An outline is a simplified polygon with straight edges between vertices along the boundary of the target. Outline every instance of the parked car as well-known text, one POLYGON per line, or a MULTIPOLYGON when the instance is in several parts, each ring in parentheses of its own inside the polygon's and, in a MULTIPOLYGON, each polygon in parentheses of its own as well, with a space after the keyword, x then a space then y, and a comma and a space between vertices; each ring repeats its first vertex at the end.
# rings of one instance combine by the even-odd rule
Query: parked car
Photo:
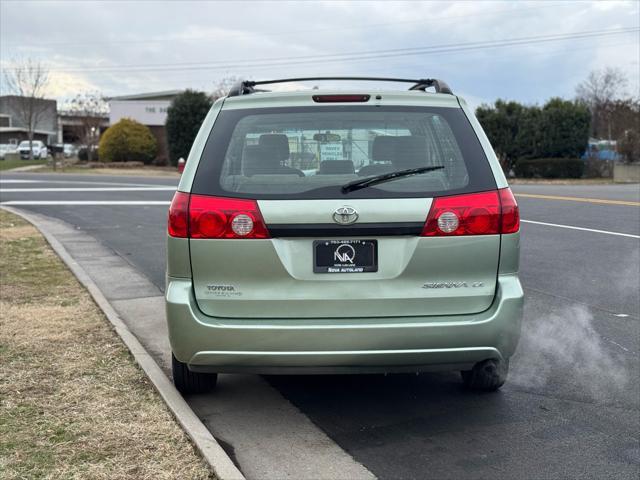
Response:
POLYGON ((260 93, 252 88, 262 82, 244 82, 232 89, 228 97, 217 100, 201 126, 169 210, 166 306, 175 386, 183 393, 204 392, 215 386, 218 373, 381 373, 459 370, 466 388, 496 391, 504 382, 519 338, 524 295, 518 276, 519 248, 519 210, 491 145, 471 109, 440 80, 420 80, 408 91, 374 92, 360 89, 349 93, 319 90, 281 93, 260 93), (300 170, 290 154, 304 142, 305 151, 317 151, 317 165, 300 170))
POLYGON ((7 153, 8 154, 15 153, 17 148, 15 144, 0 144, 0 160, 4 160, 7 153))
POLYGON ((61 151, 64 157, 65 158, 69 158, 76 155, 76 150, 75 146, 71 144, 66 143, 64 144, 56 144, 55 146, 57 150, 61 151))
MULTIPOLYGON (((48 150, 46 146, 42 141, 38 140, 33 140, 31 148, 33 155, 32 154, 33 159, 46 159, 48 156, 48 150)), ((21 159, 29 159, 29 152, 30 148, 28 139, 19 143, 17 150, 21 159)))

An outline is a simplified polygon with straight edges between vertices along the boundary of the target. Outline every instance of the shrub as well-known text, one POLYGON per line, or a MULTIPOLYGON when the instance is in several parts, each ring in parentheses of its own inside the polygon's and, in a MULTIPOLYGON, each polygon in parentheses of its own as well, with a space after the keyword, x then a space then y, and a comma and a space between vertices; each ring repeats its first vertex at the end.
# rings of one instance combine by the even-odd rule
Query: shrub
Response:
POLYGON ((518 177, 529 178, 581 178, 584 171, 585 165, 583 160, 576 158, 544 158, 542 159, 520 159, 515 166, 515 172, 518 177))
POLYGON ((99 148, 99 157, 101 161, 110 162, 140 161, 148 164, 153 161, 157 153, 157 143, 155 138, 148 127, 130 119, 122 119, 107 129, 100 139, 99 148))
MULTIPOLYGON (((77 153, 78 159, 79 160, 83 162, 89 161, 89 152, 88 147, 84 146, 79 148, 77 153)), ((98 161, 99 159, 99 155, 98 150, 94 145, 93 149, 94 148, 92 155, 92 161, 98 161)))
POLYGON ((506 102, 498 99, 493 106, 483 105, 476 110, 477 117, 490 140, 505 169, 521 159, 562 158, 575 158, 581 156, 587 147, 588 141, 590 114, 586 107, 578 103, 552 98, 543 107, 522 105, 516 102, 506 102))
POLYGON ((166 127, 170 161, 174 166, 180 157, 187 158, 193 142, 203 121, 211 107, 213 101, 205 93, 191 90, 187 90, 174 98, 169 107, 167 112, 166 127))

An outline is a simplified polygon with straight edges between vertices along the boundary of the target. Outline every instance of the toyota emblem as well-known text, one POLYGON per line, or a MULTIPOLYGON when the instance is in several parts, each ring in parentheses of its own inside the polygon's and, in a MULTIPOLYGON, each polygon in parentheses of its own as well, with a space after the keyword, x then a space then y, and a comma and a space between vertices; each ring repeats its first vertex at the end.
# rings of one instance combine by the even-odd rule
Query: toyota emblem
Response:
POLYGON ((333 214, 333 218, 336 223, 343 225, 347 225, 355 223, 358 220, 359 216, 357 212, 354 207, 348 206, 343 206, 336 209, 333 214))

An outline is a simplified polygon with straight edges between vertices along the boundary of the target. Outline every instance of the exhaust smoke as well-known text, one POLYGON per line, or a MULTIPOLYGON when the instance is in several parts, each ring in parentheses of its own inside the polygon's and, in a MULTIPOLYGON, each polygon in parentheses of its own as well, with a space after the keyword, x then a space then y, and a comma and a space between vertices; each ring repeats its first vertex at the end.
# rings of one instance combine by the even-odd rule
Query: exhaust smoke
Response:
POLYGON ((628 381, 628 374, 622 358, 609 352, 600 336, 593 327, 593 316, 587 308, 576 305, 558 310, 554 313, 524 320, 522 335, 516 362, 513 362, 509 378, 510 383, 529 388, 542 388, 556 376, 557 381, 571 383, 594 399, 613 394, 623 389, 628 381))

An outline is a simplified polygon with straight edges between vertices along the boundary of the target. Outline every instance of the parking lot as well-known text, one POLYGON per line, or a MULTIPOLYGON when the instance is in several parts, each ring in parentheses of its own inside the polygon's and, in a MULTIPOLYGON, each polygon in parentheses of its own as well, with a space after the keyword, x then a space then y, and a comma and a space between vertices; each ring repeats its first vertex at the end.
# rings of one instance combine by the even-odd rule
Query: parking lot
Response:
MULTIPOLYGON (((640 187, 636 185, 514 185, 522 216, 521 277, 526 295, 523 335, 507 385, 497 394, 471 394, 462 390, 457 373, 384 376, 295 376, 265 377, 269 384, 348 454, 380 478, 509 478, 528 477, 637 478, 640 467, 639 431, 640 427, 640 187)), ((0 203, 62 220, 82 234, 93 236, 149 279, 161 291, 164 287, 165 214, 177 182, 168 178, 74 175, 4 174, 0 179, 0 203)), ((260 444, 240 437, 243 431, 266 435, 260 424, 238 427, 238 437, 223 439, 245 473, 251 470, 250 456, 260 456, 260 451, 242 452, 260 444)), ((242 378, 221 377, 218 394, 189 399, 198 413, 204 411, 231 390, 242 398, 242 378)), ((215 416, 208 415, 205 423, 219 439, 215 416)), ((290 455, 295 455, 296 445, 290 443, 290 455)), ((240 405, 261 406, 248 400, 240 405)), ((244 396, 256 393, 249 387, 244 396)), ((235 413, 228 410, 230 423, 235 413)), ((260 415, 251 416, 260 423, 260 415)))

